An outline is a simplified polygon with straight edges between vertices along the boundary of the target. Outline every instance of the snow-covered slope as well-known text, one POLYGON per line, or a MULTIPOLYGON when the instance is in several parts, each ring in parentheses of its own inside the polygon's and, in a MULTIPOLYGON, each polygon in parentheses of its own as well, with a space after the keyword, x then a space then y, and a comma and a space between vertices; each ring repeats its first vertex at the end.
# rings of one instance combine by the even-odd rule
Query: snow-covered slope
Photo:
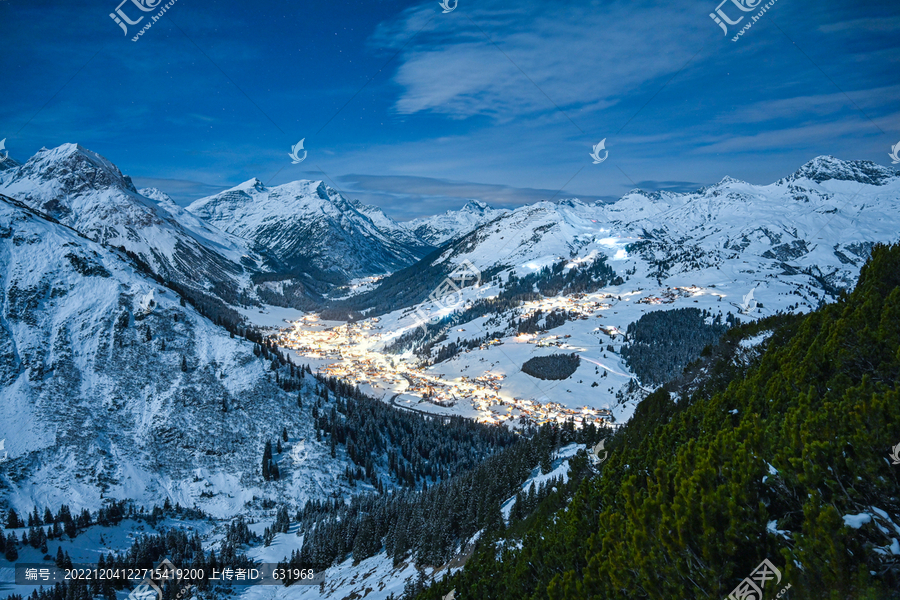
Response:
MULTIPOLYGON (((389 219, 379 211, 365 209, 357 202, 349 201, 321 181, 297 181, 269 188, 255 178, 236 187, 192 203, 187 210, 222 229, 252 242, 260 249, 272 253, 288 270, 322 274, 342 283, 352 278, 386 273, 414 263, 432 248, 414 242, 410 236, 382 231, 369 215, 374 215, 383 227, 389 219)), ((390 227, 395 233, 398 228, 394 225, 390 227)))
POLYGON ((459 237, 500 216, 509 213, 509 209, 495 209, 480 201, 472 200, 458 210, 449 210, 445 213, 424 218, 415 219, 402 224, 418 238, 423 240, 434 246, 439 246, 452 239, 459 237))
MULTIPOLYGON (((308 416, 297 409, 296 393, 287 394, 276 387, 266 363, 254 356, 251 342, 230 336, 139 271, 124 254, 90 240, 13 199, 0 196, 0 415, 0 436, 10 457, 0 469, 0 499, 19 509, 65 503, 96 509, 108 497, 127 497, 152 504, 168 497, 187 506, 198 504, 217 514, 235 514, 262 486, 259 466, 264 440, 274 440, 286 427, 292 439, 314 439, 308 416), (147 315, 140 314, 142 302, 152 290, 154 301, 147 315)), ((327 448, 313 441, 307 444, 307 459, 301 467, 282 462, 283 485, 300 499, 337 481, 328 470, 327 448)))
POLYGON ((0 191, 54 217, 96 241, 113 246, 122 246, 136 254, 160 276, 186 286, 214 292, 224 299, 234 301, 249 284, 249 273, 261 266, 262 260, 251 251, 247 242, 217 229, 187 213, 157 191, 154 198, 145 197, 136 190, 131 180, 107 159, 76 144, 65 144, 53 149, 43 149, 22 166, 0 173, 0 191))

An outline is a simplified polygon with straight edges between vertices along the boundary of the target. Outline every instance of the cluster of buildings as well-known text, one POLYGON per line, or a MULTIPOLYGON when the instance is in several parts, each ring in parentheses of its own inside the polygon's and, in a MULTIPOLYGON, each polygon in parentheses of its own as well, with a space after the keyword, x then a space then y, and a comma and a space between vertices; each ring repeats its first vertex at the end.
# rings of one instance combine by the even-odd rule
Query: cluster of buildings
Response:
POLYGON ((642 304, 654 305, 663 304, 673 304, 678 297, 685 298, 700 295, 706 291, 704 288, 692 285, 693 286, 667 288, 661 292, 659 296, 648 296, 638 299, 635 303, 642 304))
MULTIPOLYGON (((591 422, 601 426, 612 422, 612 414, 607 410, 587 408, 571 409, 554 402, 541 403, 525 399, 504 397, 501 392, 505 375, 488 371, 473 377, 445 378, 443 374, 433 373, 403 358, 383 353, 376 350, 384 339, 378 318, 352 323, 339 324, 322 322, 314 315, 308 315, 277 333, 278 346, 292 349, 305 358, 323 360, 324 364, 317 369, 321 373, 339 378, 358 385, 366 384, 405 396, 418 397, 421 405, 448 408, 460 407, 462 413, 470 413, 469 405, 477 414, 476 420, 496 424, 517 420, 539 424, 574 420, 577 427, 591 422)), ((491 340, 484 346, 499 344, 501 340, 491 340)))
POLYGON ((556 310, 564 310, 576 318, 586 319, 598 311, 610 309, 612 304, 601 301, 605 299, 614 298, 611 294, 599 293, 601 294, 574 294, 570 296, 565 296, 546 298, 525 303, 523 307, 523 317, 527 318, 532 316, 536 311, 540 310, 546 313, 556 310))

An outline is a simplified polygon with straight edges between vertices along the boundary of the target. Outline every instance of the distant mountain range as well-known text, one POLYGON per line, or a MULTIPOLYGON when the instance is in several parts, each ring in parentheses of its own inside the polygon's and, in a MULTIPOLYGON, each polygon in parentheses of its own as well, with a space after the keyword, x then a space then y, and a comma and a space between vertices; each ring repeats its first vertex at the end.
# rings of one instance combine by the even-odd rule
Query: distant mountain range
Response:
POLYGON ((0 192, 43 212, 102 244, 124 248, 151 267, 160 278, 213 295, 230 304, 267 303, 308 308, 316 305, 331 288, 359 277, 381 275, 412 264, 435 248, 406 227, 387 217, 380 209, 347 199, 321 182, 299 181, 268 189, 257 179, 193 203, 187 210, 175 204, 163 191, 152 188, 141 190, 109 160, 77 144, 65 144, 53 149, 42 149, 23 165, 7 158, 0 173, 0 192))
POLYGON ((413 233, 416 237, 429 243, 433 246, 439 246, 451 240, 469 232, 486 223, 502 215, 510 213, 509 209, 495 209, 480 201, 471 200, 459 210, 449 210, 442 214, 416 219, 403 223, 403 226, 413 233))
MULTIPOLYGON (((0 191, 59 220, 99 243, 123 247, 150 266, 159 277, 212 294, 230 304, 269 303, 307 308, 322 307, 330 290, 364 276, 393 274, 384 285, 396 286, 398 276, 415 278, 425 270, 449 272, 466 259, 481 269, 508 268, 520 273, 558 258, 603 254, 638 277, 661 282, 708 268, 755 275, 754 280, 778 274, 805 274, 806 280, 829 295, 850 284, 873 242, 891 239, 896 230, 891 215, 898 214, 898 176, 894 170, 866 161, 847 161, 825 156, 813 159, 792 174, 772 184, 760 186, 728 178, 693 193, 631 191, 614 204, 586 203, 574 199, 525 205, 514 210, 497 209, 473 200, 461 209, 403 223, 396 222, 378 208, 348 199, 320 181, 298 181, 267 188, 257 178, 180 208, 160 189, 136 190, 130 178, 108 160, 74 143, 42 150, 22 165, 8 163, 0 175, 0 191)), ((368 292, 376 296, 388 288, 368 292)), ((373 306, 363 298, 359 306, 373 306)))
POLYGON ((442 278, 467 261, 483 271, 528 274, 559 260, 585 261, 600 255, 636 289, 672 285, 682 286, 705 280, 751 288, 771 277, 793 282, 798 295, 815 305, 853 284, 873 244, 897 239, 900 210, 900 175, 891 169, 866 161, 845 161, 825 155, 809 161, 794 173, 770 185, 756 185, 730 178, 692 193, 651 192, 635 189, 613 204, 584 203, 576 199, 530 204, 511 211, 501 211, 490 221, 454 238, 420 265, 399 271, 382 281, 380 286, 344 303, 346 307, 372 315, 396 309, 398 302, 381 302, 388 295, 406 294, 401 306, 422 302, 442 278))
MULTIPOLYGON (((727 270, 733 279, 754 272, 754 280, 779 274, 804 274, 803 280, 831 296, 854 279, 873 242, 891 239, 894 229, 890 215, 897 214, 898 173, 874 163, 820 156, 774 184, 759 186, 729 178, 693 193, 631 191, 614 204, 586 203, 574 199, 525 205, 514 210, 497 209, 473 200, 461 209, 403 223, 396 222, 379 209, 345 197, 320 181, 298 181, 267 188, 257 178, 180 208, 160 189, 139 190, 112 162, 74 143, 50 150, 43 149, 23 165, 8 161, 0 175, 0 191, 104 244, 123 247, 151 267, 158 277, 214 295, 230 305, 267 303, 309 309, 325 306, 330 291, 355 279, 376 275, 391 275, 377 290, 362 293, 375 297, 397 288, 399 278, 421 279, 422 273, 448 273, 465 259, 482 269, 512 269, 519 273, 561 258, 601 253, 637 277, 662 283, 673 277, 710 269, 727 270)), ((401 303, 414 304, 429 292, 411 284, 401 303)), ((363 297, 345 304, 377 310, 378 303, 363 297)))

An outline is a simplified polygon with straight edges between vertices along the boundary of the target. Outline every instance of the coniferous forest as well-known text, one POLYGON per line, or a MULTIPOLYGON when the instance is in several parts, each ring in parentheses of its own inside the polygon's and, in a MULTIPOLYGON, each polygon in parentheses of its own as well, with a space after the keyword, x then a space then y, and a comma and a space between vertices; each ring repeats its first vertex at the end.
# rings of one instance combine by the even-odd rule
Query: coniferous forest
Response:
POLYGON ((621 352, 629 367, 647 384, 660 385, 679 375, 687 364, 698 357, 706 345, 715 344, 734 320, 730 313, 723 321, 722 314, 714 316, 709 312, 694 308, 684 308, 675 310, 649 312, 627 327, 627 341, 621 352))
POLYGON ((545 380, 560 380, 565 379, 572 375, 577 369, 580 363, 580 359, 579 355, 575 353, 569 354, 556 354, 540 357, 534 357, 525 362, 522 366, 522 371, 534 377, 545 380))
POLYGON ((798 316, 781 315, 729 330, 716 348, 693 365, 694 381, 659 388, 639 405, 632 420, 605 444, 609 454, 596 476, 581 479, 570 499, 563 494, 547 496, 533 517, 520 525, 484 538, 464 569, 419 594, 420 599, 437 599, 455 589, 464 599, 547 599, 724 598, 766 558, 781 571, 790 599, 900 598, 900 566, 888 516, 900 515, 900 469, 888 456, 900 435, 900 246, 876 246, 853 291, 814 313, 798 316), (761 353, 751 362, 735 359, 742 339, 768 335, 761 353))
MULTIPOLYGON (((574 442, 593 443, 600 434, 593 426, 575 431, 573 422, 563 427, 545 425, 528 439, 489 457, 474 468, 431 487, 424 485, 421 490, 400 490, 384 495, 373 494, 354 497, 350 503, 321 501, 310 502, 296 514, 300 525, 298 535, 304 535, 304 546, 291 559, 290 566, 321 570, 350 556, 357 562, 383 551, 397 563, 408 558, 420 565, 439 565, 448 562, 476 532, 483 530, 488 532, 501 531, 505 526, 500 504, 514 496, 534 468, 550 473, 554 452, 562 445, 574 442)), ((513 518, 523 518, 557 486, 562 486, 561 480, 550 480, 523 496, 512 514, 513 518)))

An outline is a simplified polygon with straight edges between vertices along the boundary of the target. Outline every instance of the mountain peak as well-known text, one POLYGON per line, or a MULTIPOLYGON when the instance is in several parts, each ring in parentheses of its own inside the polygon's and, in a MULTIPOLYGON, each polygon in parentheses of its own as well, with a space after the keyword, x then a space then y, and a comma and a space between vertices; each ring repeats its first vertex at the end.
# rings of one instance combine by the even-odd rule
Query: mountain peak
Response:
POLYGON ((265 190, 265 186, 258 178, 254 177, 236 186, 226 190, 226 192, 237 191, 248 191, 252 189, 259 191, 265 190))
POLYGON ((778 183, 788 183, 801 179, 808 179, 817 183, 821 183, 828 180, 854 181, 865 184, 881 186, 898 175, 891 169, 870 161, 857 160, 853 161, 845 161, 830 155, 822 155, 807 162, 791 175, 779 181, 778 183))
POLYGON ((481 214, 488 210, 492 210, 492 207, 485 203, 477 200, 471 199, 463 206, 460 210, 464 212, 477 214, 481 214))
POLYGON ((563 198, 558 200, 553 203, 559 206, 573 207, 586 206, 580 199, 576 198, 563 198))
POLYGON ((303 272, 328 273, 327 277, 334 281, 385 273, 414 264, 429 248, 411 236, 377 209, 347 199, 335 189, 318 180, 296 180, 268 188, 254 178, 234 188, 196 201, 187 207, 187 211, 225 231, 243 238, 269 251, 271 255, 288 268, 303 272))
POLYGON ((109 187, 121 187, 129 191, 137 193, 130 177, 123 175, 119 168, 106 158, 76 143, 67 143, 51 149, 43 148, 30 158, 22 168, 27 173, 41 173, 43 177, 60 177, 74 186, 73 192, 77 192, 86 187, 92 189, 101 189, 109 187))
POLYGON ((143 188, 138 191, 138 193, 146 198, 148 198, 162 204, 175 204, 169 195, 155 187, 148 188, 143 188))

